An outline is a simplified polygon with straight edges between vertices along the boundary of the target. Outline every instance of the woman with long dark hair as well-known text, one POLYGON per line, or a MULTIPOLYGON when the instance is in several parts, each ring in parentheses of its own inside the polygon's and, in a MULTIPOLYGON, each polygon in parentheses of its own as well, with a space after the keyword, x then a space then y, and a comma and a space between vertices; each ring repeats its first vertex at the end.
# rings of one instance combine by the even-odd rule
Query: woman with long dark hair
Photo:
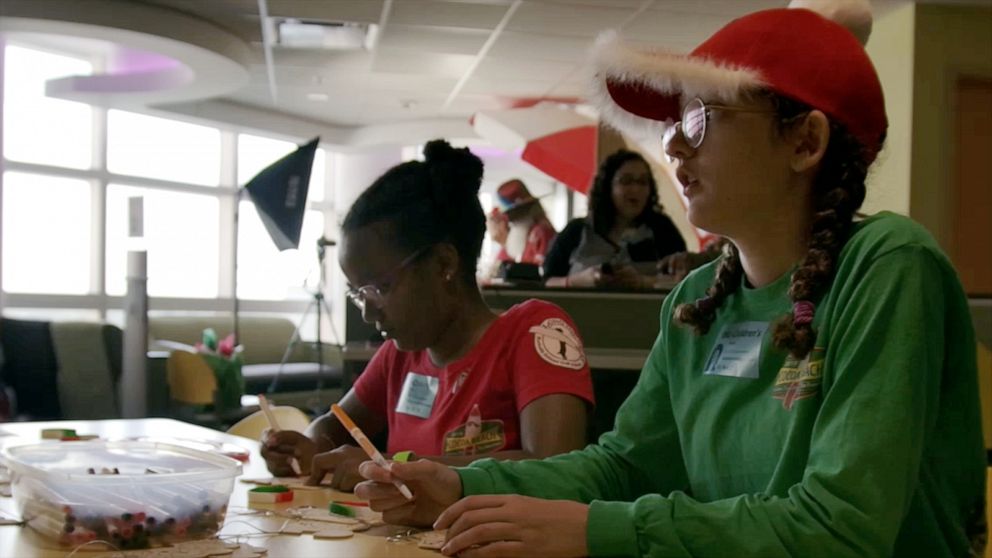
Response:
POLYGON ((589 195, 589 216, 572 220, 558 236, 545 258, 544 275, 548 286, 586 287, 609 286, 632 288, 653 288, 657 277, 657 262, 670 254, 684 251, 686 246, 678 230, 659 204, 657 186, 649 165, 639 153, 620 149, 606 158, 600 166, 589 195))

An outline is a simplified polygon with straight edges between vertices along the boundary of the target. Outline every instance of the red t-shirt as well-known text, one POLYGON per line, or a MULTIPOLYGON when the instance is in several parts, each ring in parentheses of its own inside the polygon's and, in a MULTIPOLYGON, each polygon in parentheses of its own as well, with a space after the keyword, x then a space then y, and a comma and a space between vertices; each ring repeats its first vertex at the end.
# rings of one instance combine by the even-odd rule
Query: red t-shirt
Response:
MULTIPOLYGON (((524 250, 518 262, 542 265, 547 253, 555 239, 557 233, 550 221, 545 217, 537 220, 531 227, 528 232, 528 236, 524 250)), ((503 246, 500 251, 497 257, 498 261, 514 261, 503 246)))
POLYGON ((384 342, 354 385, 355 393, 367 408, 387 418, 389 431, 388 452, 410 450, 424 456, 479 454, 520 448, 520 411, 535 399, 552 394, 572 394, 592 404, 594 400, 591 379, 581 340, 571 319, 562 309, 550 303, 532 299, 514 306, 498 317, 466 356, 440 369, 432 364, 427 351, 401 352, 390 342, 384 342))

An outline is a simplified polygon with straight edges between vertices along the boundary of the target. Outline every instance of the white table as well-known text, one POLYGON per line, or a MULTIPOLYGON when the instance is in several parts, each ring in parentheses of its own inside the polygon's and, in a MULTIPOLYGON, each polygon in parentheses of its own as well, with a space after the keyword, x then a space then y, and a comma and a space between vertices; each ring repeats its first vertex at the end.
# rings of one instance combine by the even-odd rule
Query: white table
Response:
MULTIPOLYGON (((0 423, 0 430, 28 440, 40 440, 41 429, 52 428, 74 429, 80 434, 96 434, 105 439, 117 439, 131 437, 156 436, 233 443, 250 450, 250 460, 244 466, 243 478, 270 476, 260 455, 257 442, 244 438, 173 420, 153 419, 0 423)), ((407 530, 396 526, 385 526, 342 540, 316 540, 310 535, 283 535, 245 540, 251 545, 267 548, 269 557, 370 558, 423 557, 440 558, 439 553, 418 548, 412 539, 394 543, 387 540, 388 535, 407 530)), ((64 557, 71 551, 45 539, 30 529, 17 526, 0 526, 0 557, 64 557)), ((229 504, 230 511, 226 517, 222 535, 254 532, 240 522, 238 511, 247 508, 247 492, 253 486, 239 481, 235 485, 229 504)), ((293 503, 267 506, 274 509, 306 505, 325 508, 331 500, 355 500, 354 495, 330 490, 297 491, 293 503)), ((0 498, 0 509, 16 515, 16 507, 12 498, 0 498)), ((75 554, 84 558, 90 553, 80 551, 75 554)), ((0 437, 0 443, 5 443, 12 437, 0 437)))

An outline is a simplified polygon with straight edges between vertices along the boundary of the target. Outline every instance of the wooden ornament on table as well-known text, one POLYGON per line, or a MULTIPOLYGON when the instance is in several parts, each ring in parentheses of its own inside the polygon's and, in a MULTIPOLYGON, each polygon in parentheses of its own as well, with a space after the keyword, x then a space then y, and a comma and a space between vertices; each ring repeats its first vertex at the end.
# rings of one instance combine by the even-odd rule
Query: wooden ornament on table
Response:
POLYGON ((422 533, 418 538, 418 547, 421 548, 433 550, 439 550, 444 546, 447 530, 438 530, 422 533))

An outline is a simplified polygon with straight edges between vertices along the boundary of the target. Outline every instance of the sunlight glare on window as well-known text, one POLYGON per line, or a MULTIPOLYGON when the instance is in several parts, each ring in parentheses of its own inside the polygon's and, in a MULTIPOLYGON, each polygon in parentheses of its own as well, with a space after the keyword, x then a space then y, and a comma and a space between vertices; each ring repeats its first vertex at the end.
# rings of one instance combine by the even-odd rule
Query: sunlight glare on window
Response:
MULTIPOLYGON (((239 224, 237 288, 239 297, 247 299, 270 300, 304 299, 309 296, 306 291, 319 277, 319 267, 317 263, 317 239, 322 235, 324 215, 318 211, 306 211, 304 218, 299 248, 280 252, 265 229, 253 204, 243 200, 240 204, 239 224)), ((336 265, 333 261, 327 260, 324 265, 336 265)))
POLYGON ((84 60, 8 44, 4 61, 3 135, 7 140, 3 142, 3 155, 10 160, 88 170, 92 165, 92 108, 82 103, 47 97, 45 93, 45 83, 51 79, 77 75, 88 75, 92 73, 92 65, 84 60))
POLYGON ((108 114, 107 158, 108 170, 113 173, 208 186, 218 186, 220 174, 220 131, 214 128, 173 120, 111 109, 108 114))
POLYGON ((5 292, 22 293, 69 294, 77 295, 90 293, 91 217, 91 184, 84 180, 11 172, 4 173, 3 203, 3 283, 5 292))
POLYGON ((108 186, 106 220, 106 289, 108 295, 124 295, 126 291, 126 271, 127 251, 131 248, 128 236, 128 197, 143 197, 143 243, 148 252, 148 294, 152 296, 171 297, 212 298, 218 296, 219 218, 219 199, 211 196, 125 186, 113 184, 108 186))

